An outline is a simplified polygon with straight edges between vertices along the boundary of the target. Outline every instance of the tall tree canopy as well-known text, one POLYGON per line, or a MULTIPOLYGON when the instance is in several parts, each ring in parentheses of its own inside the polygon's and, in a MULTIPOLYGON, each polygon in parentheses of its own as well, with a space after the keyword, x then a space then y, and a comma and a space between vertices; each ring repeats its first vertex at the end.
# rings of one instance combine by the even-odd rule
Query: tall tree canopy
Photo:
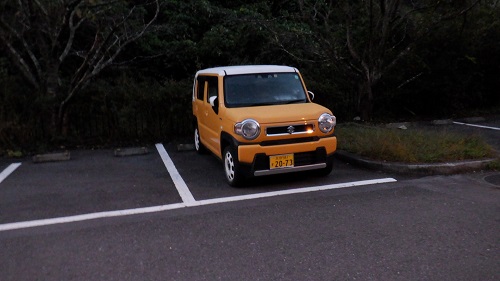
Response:
MULTIPOLYGON (((465 14, 478 4, 481 0, 447 1, 412 1, 390 0, 361 0, 357 1, 343 0, 297 0, 300 11, 299 17, 291 18, 306 23, 307 28, 299 31, 310 40, 309 50, 306 54, 310 59, 329 64, 336 68, 338 72, 342 72, 358 84, 357 103, 357 110, 363 119, 367 120, 371 118, 374 104, 375 89, 383 77, 395 68, 401 60, 411 53, 421 40, 436 30, 445 21, 452 20, 465 14)), ((409 72, 404 81, 410 81, 420 74, 409 72)), ((290 54, 296 52, 295 48, 284 47, 290 54)), ((290 38, 280 38, 277 42, 288 42, 290 38)), ((293 30, 297 30, 294 23, 293 30)))
POLYGON ((116 0, 22 0, 15 1, 2 0, 0 6, 2 11, 0 15, 0 37, 10 59, 23 76, 48 104, 53 134, 59 134, 64 128, 64 119, 67 106, 74 96, 105 68, 111 64, 128 44, 140 38, 156 19, 160 9, 159 0, 142 1, 116 0))
POLYGON ((64 134, 67 126, 71 125, 69 134, 107 134, 110 139, 118 136, 149 137, 172 136, 189 130, 189 93, 194 73, 201 68, 225 65, 252 64, 282 64, 296 66, 301 70, 309 89, 316 93, 316 101, 333 109, 342 121, 360 115, 365 121, 374 118, 421 116, 448 117, 453 114, 465 115, 466 110, 498 107, 500 82, 500 2, 496 0, 417 0, 251 0, 0 0, 0 141, 18 133, 35 131, 42 136, 64 134), (73 118, 73 125, 67 123, 67 115, 73 118), (92 127, 101 123, 99 131, 92 127), (73 101, 71 111, 66 110, 73 101))

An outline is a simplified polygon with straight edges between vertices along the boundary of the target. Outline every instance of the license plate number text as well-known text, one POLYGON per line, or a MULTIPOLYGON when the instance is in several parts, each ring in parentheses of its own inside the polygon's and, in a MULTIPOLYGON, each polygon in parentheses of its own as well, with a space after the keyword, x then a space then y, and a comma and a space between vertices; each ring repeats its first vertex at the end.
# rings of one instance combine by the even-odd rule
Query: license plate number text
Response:
POLYGON ((269 157, 270 165, 270 169, 283 168, 290 167, 294 167, 294 154, 286 154, 282 155, 277 155, 271 156, 269 157))

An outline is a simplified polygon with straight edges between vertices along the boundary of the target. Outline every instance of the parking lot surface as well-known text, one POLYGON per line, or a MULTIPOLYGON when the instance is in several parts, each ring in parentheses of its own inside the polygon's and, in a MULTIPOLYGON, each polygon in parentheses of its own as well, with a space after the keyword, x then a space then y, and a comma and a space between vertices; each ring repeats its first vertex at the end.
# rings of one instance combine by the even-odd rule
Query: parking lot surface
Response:
POLYGON ((198 155, 193 151, 177 151, 175 145, 165 143, 149 148, 150 154, 115 158, 112 150, 85 150, 71 151, 71 161, 34 164, 29 158, 19 161, 3 159, 0 164, 0 220, 0 280, 499 280, 500 186, 485 180, 500 175, 494 171, 477 171, 466 174, 447 176, 404 175, 361 169, 339 161, 335 161, 333 173, 326 177, 317 177, 304 173, 250 179, 242 188, 231 188, 225 183, 221 163, 211 155, 198 155))
POLYGON ((1 183, 0 194, 0 223, 16 222, 114 210, 126 209, 178 202, 181 198, 175 189, 167 171, 161 168, 162 164, 160 157, 154 153, 133 157, 113 157, 112 150, 94 150, 92 151, 72 151, 70 161, 40 163, 36 164, 30 161, 25 161, 6 179, 1 183))

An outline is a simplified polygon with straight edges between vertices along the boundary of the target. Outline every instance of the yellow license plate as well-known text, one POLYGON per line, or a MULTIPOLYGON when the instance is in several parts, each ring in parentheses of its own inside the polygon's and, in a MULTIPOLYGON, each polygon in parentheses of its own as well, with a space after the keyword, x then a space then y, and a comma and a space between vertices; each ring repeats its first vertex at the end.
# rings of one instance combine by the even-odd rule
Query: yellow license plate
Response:
POLYGON ((294 167, 294 154, 285 154, 281 155, 277 155, 271 156, 269 157, 270 165, 270 169, 283 168, 290 167, 294 167))

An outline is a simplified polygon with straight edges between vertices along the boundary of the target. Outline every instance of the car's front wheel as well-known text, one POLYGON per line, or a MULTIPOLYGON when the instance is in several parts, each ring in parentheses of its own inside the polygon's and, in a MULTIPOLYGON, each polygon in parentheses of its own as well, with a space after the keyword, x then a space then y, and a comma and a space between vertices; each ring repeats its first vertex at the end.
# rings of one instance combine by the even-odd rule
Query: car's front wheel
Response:
POLYGON ((333 169, 333 159, 332 157, 328 157, 326 163, 326 167, 318 170, 315 170, 315 174, 318 176, 328 176, 331 172, 333 169))
POLYGON ((231 146, 227 146, 224 150, 223 155, 224 173, 225 172, 226 179, 229 185, 234 186, 238 186, 240 183, 243 177, 238 160, 237 154, 235 149, 231 146))

